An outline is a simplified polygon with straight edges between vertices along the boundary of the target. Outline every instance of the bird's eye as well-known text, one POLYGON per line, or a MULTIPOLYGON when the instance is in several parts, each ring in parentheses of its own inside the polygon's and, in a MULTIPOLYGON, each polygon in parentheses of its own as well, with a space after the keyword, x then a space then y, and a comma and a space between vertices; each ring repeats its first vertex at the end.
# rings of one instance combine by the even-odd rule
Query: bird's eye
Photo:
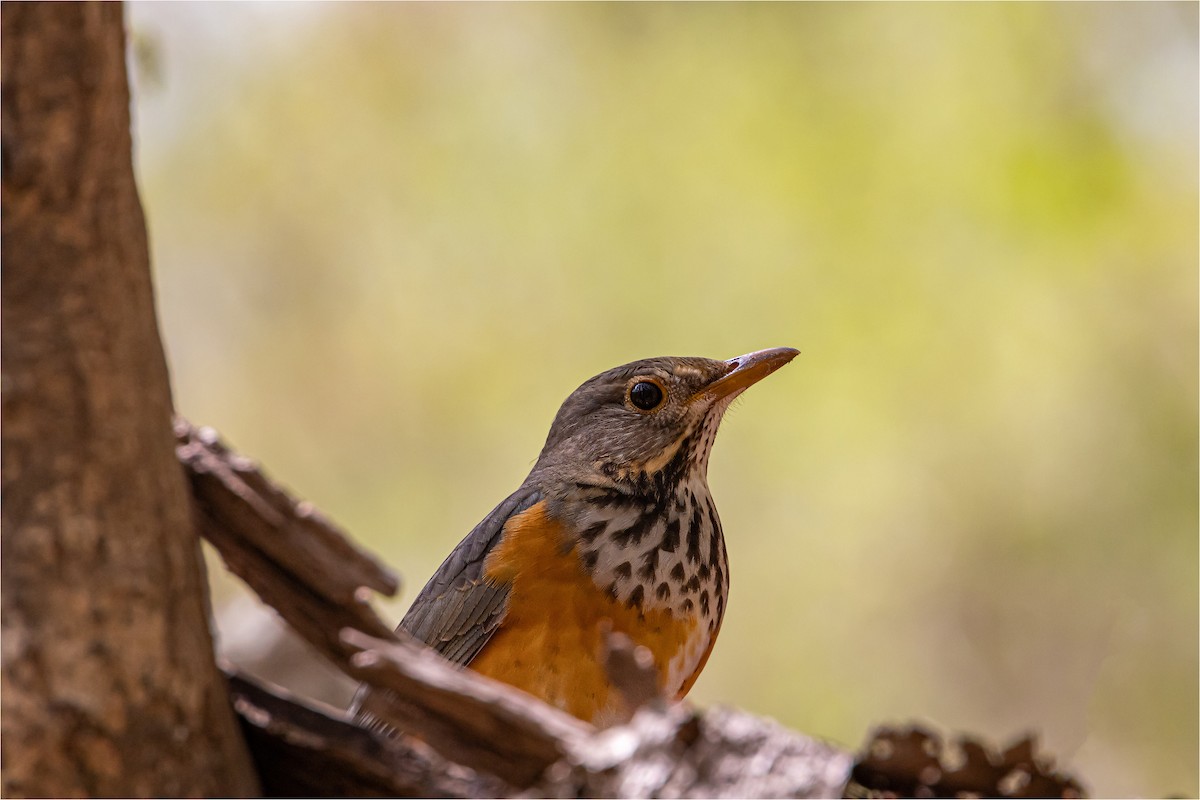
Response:
POLYGON ((664 399, 664 392, 661 386, 655 382, 647 380, 635 382, 629 389, 629 400, 632 405, 641 410, 650 411, 661 405, 664 399))

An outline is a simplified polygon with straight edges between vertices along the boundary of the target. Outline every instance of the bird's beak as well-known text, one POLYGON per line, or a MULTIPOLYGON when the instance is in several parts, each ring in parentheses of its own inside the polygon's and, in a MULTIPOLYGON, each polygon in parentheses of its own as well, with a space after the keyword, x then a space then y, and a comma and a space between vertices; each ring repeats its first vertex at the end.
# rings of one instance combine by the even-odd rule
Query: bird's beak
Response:
POLYGON ((793 348, 781 347, 753 352, 726 361, 729 371, 696 392, 690 400, 706 399, 711 402, 733 396, 766 377, 792 360, 800 352, 793 348))

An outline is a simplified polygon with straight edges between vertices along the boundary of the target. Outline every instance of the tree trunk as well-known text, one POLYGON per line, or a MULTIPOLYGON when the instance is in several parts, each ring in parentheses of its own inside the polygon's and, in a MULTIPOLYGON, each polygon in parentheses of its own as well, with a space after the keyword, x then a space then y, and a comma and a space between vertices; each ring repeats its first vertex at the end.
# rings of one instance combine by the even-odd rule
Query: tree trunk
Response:
POLYGON ((206 582, 184 477, 174 456, 168 376, 154 312, 145 227, 133 177, 122 5, 5 3, 2 20, 3 453, 2 457, 3 793, 9 796, 175 796, 256 794, 257 784, 213 656, 206 582))

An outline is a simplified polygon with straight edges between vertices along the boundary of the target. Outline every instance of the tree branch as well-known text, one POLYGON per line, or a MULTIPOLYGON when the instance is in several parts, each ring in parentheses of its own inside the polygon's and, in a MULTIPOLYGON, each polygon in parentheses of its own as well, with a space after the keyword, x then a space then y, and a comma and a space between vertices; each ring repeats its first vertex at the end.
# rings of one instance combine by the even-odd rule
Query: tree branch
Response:
POLYGON ((265 477, 252 460, 226 449, 213 429, 193 427, 186 419, 175 418, 176 455, 185 468, 191 486, 198 530, 217 549, 227 566, 310 643, 346 672, 351 651, 338 639, 338 631, 349 626, 383 639, 392 639, 392 629, 370 609, 368 588, 392 596, 400 585, 397 576, 369 555, 352 544, 342 532, 308 503, 298 501, 265 477))
POLYGON ((343 641, 361 650, 351 660, 351 673, 383 691, 370 693, 363 710, 398 730, 416 732, 441 754, 457 762, 490 772, 519 787, 529 787, 548 765, 571 754, 594 729, 588 725, 517 690, 471 671, 458 669, 429 648, 425 648, 404 637, 397 641, 383 641, 349 629, 342 631, 343 641))
POLYGON ((448 762, 409 739, 403 740, 381 734, 356 725, 344 711, 296 700, 281 690, 271 689, 243 675, 227 670, 235 710, 239 714, 266 796, 276 797, 333 796, 362 797, 466 797, 499 796, 507 790, 503 783, 448 762))

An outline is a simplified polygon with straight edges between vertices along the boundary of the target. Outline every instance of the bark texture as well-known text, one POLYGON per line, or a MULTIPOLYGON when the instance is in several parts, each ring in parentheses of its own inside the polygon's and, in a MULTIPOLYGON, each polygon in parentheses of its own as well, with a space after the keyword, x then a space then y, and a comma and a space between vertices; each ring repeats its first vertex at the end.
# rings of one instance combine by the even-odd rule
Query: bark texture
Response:
POLYGON ((3 603, 3 793, 8 796, 174 796, 255 794, 258 784, 212 653, 206 583, 183 473, 173 454, 168 376, 155 318, 144 221, 133 178, 122 8, 119 4, 5 3, 2 17, 3 457, 2 599, 3 603))
POLYGON ((505 797, 511 789, 498 779, 448 761, 411 738, 394 738, 357 725, 345 711, 313 702, 306 703, 278 689, 274 691, 245 676, 235 674, 230 677, 235 706, 239 714, 267 797, 505 797))
POLYGON ((398 590, 399 579, 371 555, 351 543, 345 534, 307 502, 299 501, 264 476, 253 460, 229 451, 211 428, 195 428, 181 417, 175 421, 176 451, 191 484, 198 532, 212 543, 230 571, 237 575, 302 636, 336 664, 344 665, 352 651, 337 638, 341 627, 352 627, 387 639, 392 628, 377 617, 368 602, 371 589, 390 596, 398 590))

